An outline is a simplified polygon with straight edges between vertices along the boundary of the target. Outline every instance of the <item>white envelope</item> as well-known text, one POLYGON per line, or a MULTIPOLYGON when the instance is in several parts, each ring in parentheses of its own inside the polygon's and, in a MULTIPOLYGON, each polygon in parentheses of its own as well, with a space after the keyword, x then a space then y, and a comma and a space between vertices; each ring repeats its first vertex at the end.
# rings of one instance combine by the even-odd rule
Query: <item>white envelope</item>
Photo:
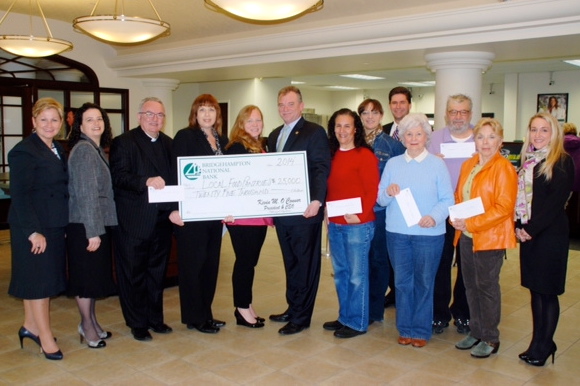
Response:
POLYGON ((346 214, 358 214, 362 213, 362 202, 360 197, 357 198, 329 201, 326 202, 327 212, 328 217, 342 216, 346 214))
POLYGON ((415 200, 409 188, 405 188, 397 195, 395 197, 408 227, 414 226, 419 222, 422 217, 415 200))
POLYGON ((485 213, 481 197, 477 197, 452 206, 448 207, 450 220, 453 221, 456 219, 466 219, 481 214, 485 213))
POLYGON ((461 143, 442 143, 440 146, 440 150, 442 154, 443 154, 445 158, 471 158, 476 151, 474 142, 465 142, 461 143))
POLYGON ((156 189, 152 187, 148 187, 148 193, 149 203, 175 202, 183 201, 185 196, 184 193, 184 187, 179 185, 173 186, 166 186, 162 189, 156 189))

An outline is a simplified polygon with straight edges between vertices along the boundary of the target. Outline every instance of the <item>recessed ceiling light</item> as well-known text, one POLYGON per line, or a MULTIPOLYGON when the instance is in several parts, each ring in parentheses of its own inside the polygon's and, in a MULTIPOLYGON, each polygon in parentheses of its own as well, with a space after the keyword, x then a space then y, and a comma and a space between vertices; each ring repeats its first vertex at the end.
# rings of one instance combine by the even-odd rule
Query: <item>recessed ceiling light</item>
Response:
POLYGON ((341 90, 356 90, 359 88, 354 87, 340 86, 334 85, 336 86, 325 86, 325 88, 341 90))
POLYGON ((348 74, 346 75, 339 75, 342 77, 357 79, 362 80, 381 80, 385 79, 384 77, 372 76, 368 75, 356 74, 348 74))
POLYGON ((436 81, 422 81, 418 82, 412 81, 406 81, 404 82, 398 82, 399 85, 401 85, 409 87, 431 87, 435 86, 436 81))
POLYGON ((291 81, 292 86, 293 85, 297 85, 304 84, 307 82, 297 81, 291 81))
POLYGON ((577 66, 579 66, 580 68, 580 59, 575 59, 577 60, 564 60, 564 62, 565 62, 572 65, 577 66))

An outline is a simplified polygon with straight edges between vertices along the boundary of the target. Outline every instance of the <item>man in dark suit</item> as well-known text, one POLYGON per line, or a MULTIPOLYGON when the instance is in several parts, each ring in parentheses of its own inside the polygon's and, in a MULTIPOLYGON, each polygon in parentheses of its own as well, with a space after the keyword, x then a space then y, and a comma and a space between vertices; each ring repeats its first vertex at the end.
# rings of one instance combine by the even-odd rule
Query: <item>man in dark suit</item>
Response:
POLYGON ((412 96, 410 91, 408 88, 399 86, 392 89, 389 93, 389 107, 394 119, 394 121, 383 126, 383 130, 390 136, 400 141, 398 134, 398 124, 405 116, 409 114, 412 104, 412 96))
POLYGON ((171 203, 152 204, 148 202, 148 188, 162 189, 171 178, 172 153, 171 149, 172 139, 162 132, 165 120, 165 111, 163 103, 159 99, 150 97, 143 100, 139 106, 138 121, 140 126, 115 138, 112 143, 110 151, 110 164, 119 224, 114 234, 115 239, 115 255, 120 301, 125 320, 136 340, 147 341, 152 339, 149 329, 159 333, 169 333, 173 330, 163 322, 163 282, 165 275, 171 246, 172 228, 169 217, 172 207, 171 203))
MULTIPOLYGON (((383 126, 383 130, 387 135, 399 141, 401 140, 398 134, 398 124, 405 116, 409 114, 412 104, 412 96, 410 90, 405 87, 398 86, 392 89, 389 93, 389 107, 394 119, 394 121, 383 126)), ((389 262, 390 277, 389 284, 390 291, 385 297, 385 307, 394 306, 395 302, 394 272, 389 262)))
POLYGON ((312 315, 319 282, 321 263, 321 235, 323 216, 323 205, 325 201, 330 164, 330 151, 325 130, 317 124, 304 120, 302 113, 304 106, 300 89, 289 85, 278 92, 278 109, 284 125, 275 129, 268 137, 268 148, 270 152, 281 151, 306 151, 307 157, 310 197, 311 201, 303 215, 280 217, 275 219, 276 230, 282 252, 286 275, 286 297, 289 308, 281 314, 271 315, 270 320, 288 323, 278 331, 283 335, 296 334, 309 327, 312 315))

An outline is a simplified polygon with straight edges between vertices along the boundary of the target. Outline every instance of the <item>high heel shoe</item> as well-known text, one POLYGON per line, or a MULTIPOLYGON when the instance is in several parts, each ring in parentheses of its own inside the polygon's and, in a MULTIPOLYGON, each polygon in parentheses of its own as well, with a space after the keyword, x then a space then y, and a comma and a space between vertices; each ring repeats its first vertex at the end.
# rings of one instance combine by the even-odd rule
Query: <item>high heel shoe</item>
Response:
POLYGON ((236 321, 237 325, 245 326, 251 328, 259 328, 264 327, 264 323, 257 320, 255 323, 251 323, 245 320, 245 319, 241 314, 237 308, 236 307, 234 314, 236 321))
POLYGON ((106 342, 102 341, 104 340, 92 341, 88 340, 86 337, 82 327, 82 324, 79 324, 78 328, 78 332, 80 337, 80 343, 83 343, 83 340, 86 340, 88 348, 102 348, 106 347, 106 342))
POLYGON ((62 360, 64 356, 61 350, 59 350, 53 353, 47 353, 42 350, 42 347, 41 350, 43 353, 46 359, 53 360, 62 360))
POLYGON ((23 340, 24 338, 28 338, 35 342, 38 346, 41 346, 40 337, 32 333, 24 327, 23 326, 19 329, 18 334, 19 338, 21 347, 22 350, 23 346, 23 340))
POLYGON ((525 362, 531 365, 540 367, 543 366, 549 357, 552 356, 552 364, 554 364, 555 358, 555 352, 557 351, 557 347, 555 343, 553 343, 553 345, 550 351, 545 358, 533 358, 528 356, 525 360, 525 362))
POLYGON ((103 331, 99 333, 97 333, 100 339, 104 340, 108 339, 112 337, 112 333, 108 331, 103 331))

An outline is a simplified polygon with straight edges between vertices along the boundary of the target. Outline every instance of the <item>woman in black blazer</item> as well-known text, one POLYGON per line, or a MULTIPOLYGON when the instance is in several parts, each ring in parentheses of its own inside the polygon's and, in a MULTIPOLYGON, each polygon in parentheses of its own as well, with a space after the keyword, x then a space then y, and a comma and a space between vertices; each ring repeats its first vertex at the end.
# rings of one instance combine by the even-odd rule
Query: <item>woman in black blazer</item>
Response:
MULTIPOLYGON (((216 287, 222 238, 223 224, 218 220, 188 222, 175 229, 178 253, 180 302, 182 323, 186 324, 188 329, 195 329, 204 333, 217 333, 226 323, 213 318, 211 307, 215 293, 216 287)), ((173 141, 173 149, 175 157, 188 156, 216 156, 223 155, 223 150, 227 142, 227 137, 222 134, 222 123, 221 112, 218 102, 214 96, 207 94, 202 94, 196 98, 192 105, 189 120, 189 126, 177 132, 173 141)))
POLYGON ((518 356, 530 365, 543 366, 551 355, 553 363, 557 347, 553 340, 560 313, 558 296, 564 292, 569 248, 569 226, 565 208, 572 189, 575 171, 572 159, 565 151, 563 145, 563 131, 554 117, 547 113, 540 113, 531 117, 522 151, 522 166, 518 174, 518 193, 516 205, 516 235, 520 242, 520 256, 521 284, 530 290, 533 322, 533 331, 532 340, 527 350, 518 356))
POLYGON ((23 299, 25 316, 23 325, 18 333, 22 348, 24 338, 28 338, 40 346, 47 359, 58 360, 64 358, 55 340, 50 327, 49 306, 50 297, 60 295, 66 289, 65 264, 65 228, 68 222, 68 180, 67 165, 64 152, 61 146, 53 140, 59 132, 63 122, 63 105, 51 98, 41 98, 34 104, 32 112, 33 134, 18 143, 9 153, 11 206, 8 217, 11 233, 12 259, 12 272, 8 294, 23 299))

